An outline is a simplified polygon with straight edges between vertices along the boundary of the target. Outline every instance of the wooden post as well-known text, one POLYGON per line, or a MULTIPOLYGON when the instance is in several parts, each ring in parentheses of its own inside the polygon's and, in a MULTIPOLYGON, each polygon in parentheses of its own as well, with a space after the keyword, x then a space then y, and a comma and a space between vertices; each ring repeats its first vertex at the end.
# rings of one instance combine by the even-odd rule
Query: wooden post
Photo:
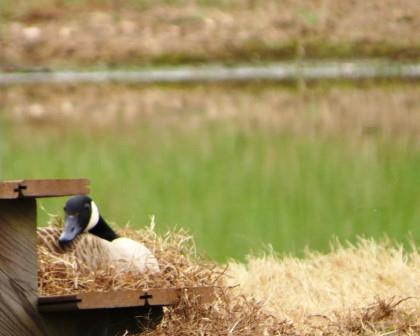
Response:
POLYGON ((35 199, 0 199, 0 314, 0 335, 46 335, 42 320, 37 311, 37 268, 36 237, 34 233, 36 229, 36 204, 35 199))

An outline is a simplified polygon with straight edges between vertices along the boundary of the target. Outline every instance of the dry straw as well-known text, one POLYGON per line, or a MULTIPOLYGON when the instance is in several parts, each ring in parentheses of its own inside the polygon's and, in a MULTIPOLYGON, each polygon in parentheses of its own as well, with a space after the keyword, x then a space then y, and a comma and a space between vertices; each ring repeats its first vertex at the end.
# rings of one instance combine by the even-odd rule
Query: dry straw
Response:
POLYGON ((270 255, 258 257, 249 257, 246 264, 233 262, 229 266, 230 278, 226 278, 228 284, 240 284, 237 291, 252 293, 255 298, 263 300, 265 309, 278 318, 293 321, 296 333, 300 335, 311 335, 315 334, 326 335, 390 335, 405 333, 415 335, 420 334, 420 254, 415 245, 408 251, 401 247, 386 240, 379 243, 372 240, 361 239, 354 245, 350 244, 342 245, 337 242, 332 245, 330 253, 324 254, 307 251, 303 258, 270 255))
POLYGON ((379 244, 365 239, 355 246, 337 246, 327 255, 308 253, 305 259, 281 258, 272 255, 258 258, 248 258, 247 264, 231 262, 227 268, 203 258, 197 254, 193 237, 183 230, 175 230, 159 236, 152 227, 137 231, 125 229, 119 233, 144 243, 157 256, 162 272, 158 275, 145 275, 141 277, 128 273, 118 273, 110 267, 93 272, 87 272, 79 268, 74 257, 56 253, 42 245, 38 250, 39 258, 38 282, 40 295, 68 294, 90 291, 105 291, 123 289, 141 289, 157 287, 217 286, 217 299, 211 304, 199 305, 193 297, 185 297, 178 306, 165 308, 165 316, 161 324, 154 330, 147 331, 144 335, 294 335, 390 335, 401 334, 420 335, 420 298, 415 297, 420 291, 420 259, 418 251, 414 248, 409 254, 389 243, 379 244))

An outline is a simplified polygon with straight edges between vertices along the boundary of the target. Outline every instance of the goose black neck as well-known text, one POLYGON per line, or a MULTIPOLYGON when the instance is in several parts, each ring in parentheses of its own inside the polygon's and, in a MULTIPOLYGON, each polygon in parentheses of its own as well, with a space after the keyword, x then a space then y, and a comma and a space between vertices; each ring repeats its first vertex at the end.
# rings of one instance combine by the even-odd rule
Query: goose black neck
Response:
POLYGON ((106 223, 104 219, 100 215, 98 223, 88 232, 106 240, 111 241, 119 237, 113 229, 106 223))

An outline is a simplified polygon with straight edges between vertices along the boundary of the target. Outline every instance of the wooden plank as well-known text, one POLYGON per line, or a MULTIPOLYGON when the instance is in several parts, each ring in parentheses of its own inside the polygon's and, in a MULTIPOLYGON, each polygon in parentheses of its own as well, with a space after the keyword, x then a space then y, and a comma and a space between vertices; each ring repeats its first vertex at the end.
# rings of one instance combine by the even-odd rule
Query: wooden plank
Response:
POLYGON ((18 193, 15 191, 19 186, 22 180, 15 180, 11 181, 4 181, 0 182, 0 199, 14 199, 18 197, 18 193))
POLYGON ((22 180, 4 181, 0 182, 0 199, 12 199, 28 197, 43 197, 66 196, 81 194, 89 194, 89 179, 29 179, 27 180, 22 180))
POLYGON ((23 197, 43 197, 64 196, 82 194, 86 194, 90 192, 88 187, 89 183, 89 179, 50 179, 48 180, 23 180, 22 184, 27 187, 22 191, 23 197))
POLYGON ((36 205, 34 199, 0 200, 0 335, 14 335, 18 336, 31 335, 46 335, 41 316, 38 313, 36 304, 37 296, 37 262, 35 229, 36 225, 36 205))
POLYGON ((189 294, 197 299, 199 303, 207 303, 213 301, 215 296, 213 287, 190 287, 186 288, 158 288, 147 290, 121 290, 103 293, 98 292, 84 293, 76 295, 72 295, 41 297, 37 300, 40 311, 62 311, 98 309, 103 309, 148 306, 159 306, 176 305, 180 300, 183 294, 189 294))

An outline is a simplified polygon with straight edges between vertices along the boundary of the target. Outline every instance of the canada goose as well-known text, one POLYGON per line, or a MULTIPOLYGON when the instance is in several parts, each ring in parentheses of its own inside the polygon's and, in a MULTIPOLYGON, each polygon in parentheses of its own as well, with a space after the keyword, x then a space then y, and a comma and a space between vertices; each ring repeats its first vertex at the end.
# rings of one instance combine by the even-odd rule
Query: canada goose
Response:
POLYGON ((83 195, 77 195, 68 199, 64 208, 65 215, 64 222, 64 227, 61 233, 55 228, 47 228, 42 231, 38 231, 38 242, 47 247, 53 252, 57 252, 61 249, 69 249, 74 253, 78 262, 82 268, 93 269, 104 266, 108 264, 116 266, 120 270, 140 272, 158 273, 160 271, 158 263, 155 257, 145 246, 140 243, 125 237, 119 237, 115 231, 108 225, 100 214, 96 205, 90 197, 83 195), (56 241, 51 242, 52 238, 56 241), (58 237, 58 246, 56 245, 58 237))

